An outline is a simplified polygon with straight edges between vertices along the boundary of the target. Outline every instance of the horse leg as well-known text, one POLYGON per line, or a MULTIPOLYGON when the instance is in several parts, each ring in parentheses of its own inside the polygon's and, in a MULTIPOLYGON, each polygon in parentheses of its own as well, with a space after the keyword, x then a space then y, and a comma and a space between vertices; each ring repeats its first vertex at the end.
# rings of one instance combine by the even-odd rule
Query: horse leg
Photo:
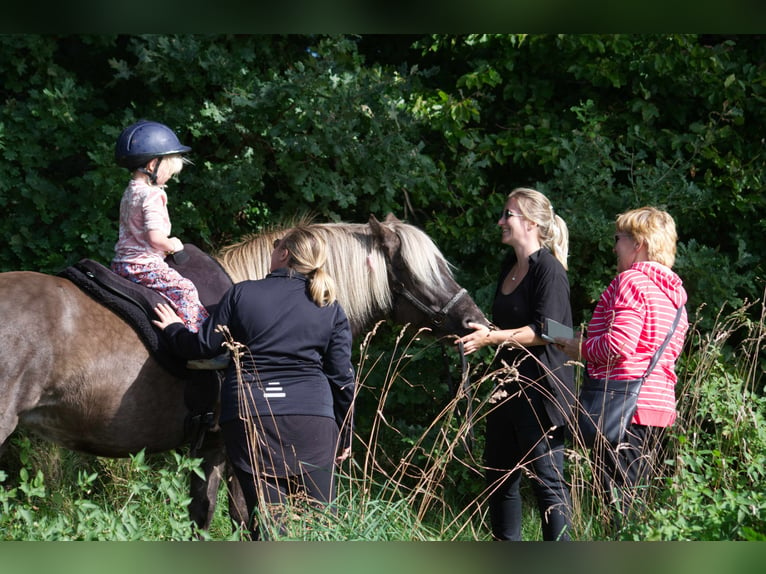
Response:
POLYGON ((244 533, 248 533, 249 515, 246 502, 238 479, 230 463, 227 462, 226 468, 227 478, 228 505, 230 517, 236 527, 240 527, 244 533))
POLYGON ((239 527, 247 533, 248 515, 246 502, 237 478, 231 467, 225 454, 225 449, 219 432, 208 432, 196 454, 202 458, 203 479, 195 473, 192 474, 190 486, 191 501, 189 505, 189 515, 199 530, 208 530, 212 522, 215 513, 219 488, 224 478, 227 486, 228 504, 229 515, 234 527, 239 527))
POLYGON ((218 491, 224 476, 226 461, 225 449, 220 432, 207 432, 198 450, 194 455, 202 458, 202 470, 204 474, 203 478, 192 472, 190 484, 191 501, 188 506, 190 517, 199 530, 208 530, 212 521, 216 508, 218 491))
POLYGON ((18 424, 18 416, 8 417, 8 412, 0 420, 0 460, 2 460, 3 455, 7 449, 8 440, 10 436, 16 428, 18 424), (10 418, 13 420, 6 420, 10 418))

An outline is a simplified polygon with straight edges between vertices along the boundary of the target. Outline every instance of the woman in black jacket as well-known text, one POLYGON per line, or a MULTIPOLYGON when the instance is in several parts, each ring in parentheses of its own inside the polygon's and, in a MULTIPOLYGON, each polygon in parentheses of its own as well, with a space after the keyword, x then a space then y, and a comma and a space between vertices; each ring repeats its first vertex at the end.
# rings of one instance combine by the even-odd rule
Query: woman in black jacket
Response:
POLYGON ((542 326, 547 317, 571 328, 572 322, 566 264, 568 249, 568 232, 565 222, 555 214, 549 200, 539 191, 519 187, 510 193, 498 222, 502 232, 502 242, 512 248, 502 266, 493 304, 492 317, 496 329, 490 330, 484 325, 472 324, 475 331, 461 339, 466 355, 488 345, 500 346, 495 366, 500 374, 494 403, 487 417, 485 455, 490 517, 493 537, 498 540, 521 540, 522 505, 520 482, 524 470, 530 477, 541 517, 543 538, 547 540, 570 540, 571 506, 569 490, 564 475, 564 441, 574 402, 573 368, 564 364, 568 359, 556 345, 548 344, 542 337, 542 326))
POLYGON ((161 328, 175 351, 186 359, 210 357, 221 353, 225 341, 224 326, 234 341, 242 345, 240 377, 234 365, 229 366, 222 389, 220 423, 229 456, 243 489, 251 519, 251 532, 255 538, 261 537, 253 514, 260 499, 269 506, 285 504, 288 496, 304 495, 314 502, 331 503, 334 497, 334 465, 350 455, 355 374, 351 361, 352 337, 347 316, 335 297, 336 288, 333 279, 325 272, 326 248, 325 242, 308 228, 299 226, 275 243, 271 258, 270 273, 263 279, 237 283, 228 291, 197 333, 188 331, 168 305, 158 305, 156 325, 161 328))

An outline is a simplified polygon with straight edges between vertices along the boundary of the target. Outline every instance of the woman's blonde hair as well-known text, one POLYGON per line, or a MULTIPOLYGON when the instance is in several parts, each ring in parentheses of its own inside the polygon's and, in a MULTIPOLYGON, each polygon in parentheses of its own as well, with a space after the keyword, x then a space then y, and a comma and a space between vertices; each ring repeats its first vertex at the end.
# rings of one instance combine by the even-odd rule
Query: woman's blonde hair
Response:
POLYGON ((654 207, 647 206, 625 212, 617 216, 615 227, 617 232, 629 235, 636 241, 647 245, 647 257, 651 260, 672 268, 675 261, 677 237, 677 233, 674 220, 669 213, 654 207))
POLYGON ((525 218, 538 226, 539 234, 542 245, 548 248, 565 269, 567 269, 568 249, 568 227, 562 218, 554 213, 553 207, 549 199, 539 191, 529 188, 516 188, 509 194, 507 199, 516 198, 521 213, 525 218))
POLYGON ((288 266, 293 270, 304 275, 308 278, 309 291, 312 299, 318 306, 326 306, 335 301, 337 291, 335 281, 326 271, 324 267, 327 260, 327 247, 325 241, 308 227, 299 225, 291 229, 280 241, 280 247, 287 249, 290 255, 288 266))

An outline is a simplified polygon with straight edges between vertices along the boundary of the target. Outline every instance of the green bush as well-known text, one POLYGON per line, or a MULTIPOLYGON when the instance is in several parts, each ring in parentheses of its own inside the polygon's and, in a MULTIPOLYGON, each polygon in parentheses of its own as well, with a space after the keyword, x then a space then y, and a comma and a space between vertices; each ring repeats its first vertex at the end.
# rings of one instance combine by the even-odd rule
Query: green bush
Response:
POLYGON ((667 461, 670 473, 666 488, 652 503, 645 519, 631 528, 631 535, 637 539, 680 540, 766 540, 766 400, 759 391, 763 370, 759 362, 766 338, 764 323, 749 321, 745 307, 720 320, 712 334, 693 333, 691 344, 697 350, 691 354, 685 367, 685 380, 679 390, 679 417, 671 440, 673 456, 667 461), (743 341, 732 355, 723 344, 740 331, 743 341))
POLYGON ((151 465, 142 451, 127 461, 89 458, 97 464, 83 468, 77 454, 67 463, 68 453, 50 445, 39 445, 39 440, 20 435, 15 440, 22 464, 11 485, 7 473, 0 470, 0 540, 52 541, 57 540, 104 540, 119 541, 142 540, 169 541, 194 539, 194 532, 187 508, 189 501, 189 477, 191 472, 198 472, 200 459, 192 459, 175 452, 163 457, 154 457, 151 465), (48 470, 55 479, 45 477, 48 470))

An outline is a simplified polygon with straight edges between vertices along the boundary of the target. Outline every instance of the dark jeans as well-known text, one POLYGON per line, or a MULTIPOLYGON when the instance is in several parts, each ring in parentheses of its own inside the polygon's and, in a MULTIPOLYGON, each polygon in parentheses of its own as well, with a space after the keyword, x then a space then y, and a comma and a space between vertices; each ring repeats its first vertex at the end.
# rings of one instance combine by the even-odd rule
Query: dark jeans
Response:
POLYGON ((497 540, 521 540, 522 504, 520 489, 522 472, 529 477, 536 499, 542 523, 543 540, 571 540, 571 503, 569 490, 564 477, 564 428, 559 428, 547 433, 542 432, 542 425, 546 424, 547 417, 541 416, 545 420, 523 422, 508 416, 500 408, 496 413, 490 413, 487 422, 487 442, 485 450, 486 478, 490 492, 489 509, 493 537, 497 540))
POLYGON ((640 511, 652 482, 659 472, 659 466, 663 458, 665 437, 665 428, 630 424, 627 429, 624 441, 617 448, 600 445, 593 449, 591 453, 593 467, 603 499, 608 509, 612 509, 612 526, 617 529, 633 514, 640 511))
MULTIPOLYGON (((291 466, 295 465, 298 471, 282 472, 283 476, 275 476, 271 473, 254 472, 252 466, 253 457, 262 456, 251 452, 245 425, 238 419, 221 425, 229 459, 239 482, 246 502, 249 519, 248 527, 253 540, 265 539, 265 533, 261 531, 257 522, 256 509, 268 510, 260 505, 265 504, 280 532, 284 533, 279 506, 284 506, 290 497, 298 497, 311 504, 330 504, 334 499, 335 494, 334 475, 334 467, 332 463, 318 465, 302 464, 291 460, 291 466)), ((334 440, 328 446, 332 454, 335 445, 334 440)), ((286 446, 285 451, 292 450, 286 446)))

